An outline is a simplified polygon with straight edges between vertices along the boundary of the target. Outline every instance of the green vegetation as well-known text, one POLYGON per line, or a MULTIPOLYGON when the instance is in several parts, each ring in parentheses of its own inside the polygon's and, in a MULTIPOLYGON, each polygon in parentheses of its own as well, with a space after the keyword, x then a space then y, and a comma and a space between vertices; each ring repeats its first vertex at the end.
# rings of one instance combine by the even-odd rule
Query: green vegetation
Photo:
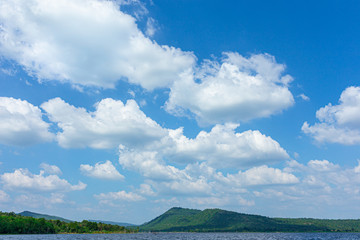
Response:
POLYGON ((269 218, 264 216, 244 214, 218 209, 207 209, 203 211, 190 209, 178 208, 173 208, 149 222, 140 226, 140 231, 156 231, 171 232, 175 231, 200 232, 316 232, 347 231, 360 232, 360 220, 330 220, 308 219, 269 218))
POLYGON ((0 234, 43 234, 66 233, 124 233, 137 232, 139 229, 132 229, 126 228, 122 226, 100 223, 92 222, 85 220, 81 222, 66 222, 58 220, 47 220, 43 218, 36 218, 18 215, 14 213, 6 213, 0 212, 0 234))
POLYGON ((322 219, 302 218, 298 218, 294 219, 288 218, 277 218, 276 220, 280 222, 288 224, 292 224, 306 226, 318 226, 327 228, 329 231, 338 232, 360 232, 360 220, 356 219, 339 219, 335 220, 327 219, 322 219))

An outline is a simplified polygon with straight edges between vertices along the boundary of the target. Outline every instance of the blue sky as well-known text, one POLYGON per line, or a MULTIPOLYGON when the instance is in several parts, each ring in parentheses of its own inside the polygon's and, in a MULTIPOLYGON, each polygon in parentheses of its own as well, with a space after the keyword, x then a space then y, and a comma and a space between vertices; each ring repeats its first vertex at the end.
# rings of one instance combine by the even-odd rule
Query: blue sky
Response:
POLYGON ((116 1, 86 0, 5 0, 0 3, 0 205, 2 211, 32 211, 56 215, 75 220, 96 219, 130 222, 139 224, 149 220, 174 206, 202 209, 219 208, 241 212, 279 217, 359 218, 360 182, 360 65, 359 1, 319 1, 157 1, 124 0, 116 1))

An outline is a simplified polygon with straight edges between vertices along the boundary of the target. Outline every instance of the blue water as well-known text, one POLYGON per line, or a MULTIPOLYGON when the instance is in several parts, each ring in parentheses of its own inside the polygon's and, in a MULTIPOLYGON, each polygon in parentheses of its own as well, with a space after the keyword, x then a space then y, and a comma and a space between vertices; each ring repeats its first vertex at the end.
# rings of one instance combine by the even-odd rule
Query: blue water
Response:
POLYGON ((155 233, 139 233, 137 234, 72 234, 40 235, 0 235, 0 240, 355 240, 360 239, 360 233, 155 233))

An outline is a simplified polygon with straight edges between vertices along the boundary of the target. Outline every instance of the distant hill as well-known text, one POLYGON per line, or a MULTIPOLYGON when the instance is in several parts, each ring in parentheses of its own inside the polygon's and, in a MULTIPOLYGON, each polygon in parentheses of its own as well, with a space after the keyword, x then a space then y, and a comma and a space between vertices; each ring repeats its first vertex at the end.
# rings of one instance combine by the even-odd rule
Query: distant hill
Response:
POLYGON ((18 213, 18 215, 30 217, 37 218, 43 218, 47 220, 58 220, 63 221, 69 223, 69 222, 73 222, 73 221, 59 217, 55 216, 48 215, 44 214, 36 213, 28 211, 24 211, 20 213, 18 213))
POLYGON ((109 221, 95 220, 87 220, 91 222, 102 223, 108 224, 121 226, 128 227, 135 227, 138 225, 128 223, 118 222, 109 221))
POLYGON ((192 209, 176 208, 171 208, 170 210, 150 221, 140 226, 140 231, 164 231, 168 232, 177 231, 214 232, 299 232, 318 232, 341 231, 360 231, 360 220, 326 220, 304 219, 271 218, 258 215, 245 214, 217 209, 196 210, 192 209))

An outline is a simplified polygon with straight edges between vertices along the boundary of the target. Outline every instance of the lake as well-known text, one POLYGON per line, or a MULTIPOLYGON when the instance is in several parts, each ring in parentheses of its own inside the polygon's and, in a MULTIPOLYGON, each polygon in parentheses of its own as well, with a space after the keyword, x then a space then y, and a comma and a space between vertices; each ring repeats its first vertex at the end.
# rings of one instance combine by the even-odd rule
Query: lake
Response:
POLYGON ((135 234, 65 234, 43 235, 0 235, 0 240, 351 240, 360 239, 360 233, 139 233, 135 234))

